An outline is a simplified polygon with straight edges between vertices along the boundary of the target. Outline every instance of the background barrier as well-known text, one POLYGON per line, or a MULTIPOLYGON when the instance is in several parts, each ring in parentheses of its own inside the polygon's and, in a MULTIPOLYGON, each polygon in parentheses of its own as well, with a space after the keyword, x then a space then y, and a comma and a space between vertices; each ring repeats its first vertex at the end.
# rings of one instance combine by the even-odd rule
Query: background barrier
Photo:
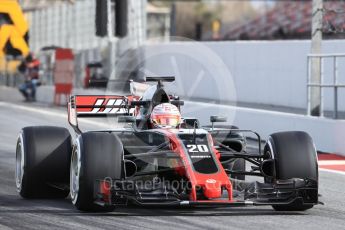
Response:
POLYGON ((54 80, 55 87, 54 100, 54 104, 59 105, 61 101, 60 100, 62 95, 65 96, 65 103, 67 103, 68 98, 72 91, 73 86, 74 72, 74 56, 71 49, 60 49, 60 48, 55 50, 55 57, 54 80))
MULTIPOLYGON (((307 56, 310 51, 310 41, 305 40, 293 41, 235 41, 213 42, 203 42, 202 44, 211 50, 222 59, 226 66, 230 70, 233 80, 235 85, 237 101, 239 102, 271 105, 276 106, 283 106, 302 109, 307 113, 307 56)), ((164 49, 177 50, 182 50, 186 46, 188 42, 172 42, 167 44, 150 45, 145 47, 145 69, 152 74, 163 75, 176 75, 177 80, 183 81, 187 93, 188 88, 191 83, 189 79, 193 80, 192 76, 199 72, 200 66, 194 65, 188 65, 185 60, 180 59, 176 55, 176 66, 170 61, 172 55, 167 53, 159 58, 148 58, 158 51, 164 53, 164 49)), ((337 53, 345 51, 345 40, 327 40, 322 43, 323 49, 323 53, 337 53)), ((325 60, 323 72, 324 76, 324 83, 333 82, 333 65, 332 60, 325 60)), ((324 110, 333 110, 334 105, 333 100, 333 91, 325 89, 324 94, 324 110)), ((341 84, 345 83, 345 62, 340 61, 338 65, 338 83, 341 84)), ((345 90, 339 89, 338 93, 339 101, 338 109, 344 111, 345 109, 345 90)), ((206 97, 203 90, 195 90, 193 97, 200 98, 206 97)), ((219 99, 216 91, 214 95, 207 95, 207 99, 219 99)), ((204 79, 210 78, 209 73, 205 72, 204 79)), ((197 88, 202 89, 204 86, 202 82, 197 88)), ((214 80, 219 81, 218 76, 212 76, 214 80)))

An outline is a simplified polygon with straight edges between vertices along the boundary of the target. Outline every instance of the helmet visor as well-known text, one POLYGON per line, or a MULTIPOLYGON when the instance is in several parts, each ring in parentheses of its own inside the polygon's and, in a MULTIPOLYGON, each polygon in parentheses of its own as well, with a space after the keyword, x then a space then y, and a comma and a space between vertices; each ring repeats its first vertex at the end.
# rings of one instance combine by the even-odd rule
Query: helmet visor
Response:
POLYGON ((180 122, 180 117, 178 116, 156 115, 158 116, 154 116, 152 120, 156 125, 167 126, 176 127, 180 122))

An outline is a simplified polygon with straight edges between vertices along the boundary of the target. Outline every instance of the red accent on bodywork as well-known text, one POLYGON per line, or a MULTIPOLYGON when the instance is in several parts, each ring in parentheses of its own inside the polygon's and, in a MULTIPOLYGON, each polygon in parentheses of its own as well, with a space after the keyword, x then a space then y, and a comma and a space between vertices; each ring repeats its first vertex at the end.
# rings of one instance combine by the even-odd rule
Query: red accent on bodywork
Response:
POLYGON ((213 182, 209 182, 210 179, 209 179, 205 181, 204 190, 204 195, 208 198, 217 198, 221 197, 222 193, 222 190, 221 185, 218 181, 214 180, 214 183, 212 179, 210 180, 213 182))
MULTIPOLYGON (((204 174, 196 172, 193 168, 190 162, 188 154, 185 151, 185 149, 179 140, 175 133, 172 132, 167 129, 161 129, 160 131, 164 133, 170 140, 170 141, 175 148, 171 149, 178 154, 181 158, 184 166, 185 172, 185 176, 190 180, 191 186, 190 200, 197 201, 196 187, 203 187, 204 194, 207 198, 211 198, 213 199, 221 197, 223 188, 227 190, 228 196, 229 201, 233 201, 232 192, 232 185, 228 177, 217 156, 214 157, 216 163, 220 171, 210 174, 204 174), (214 179, 215 183, 209 183, 214 179)), ((214 150, 213 143, 211 142, 213 154, 218 154, 214 150)), ((210 141, 212 137, 209 134, 208 138, 210 141)))
POLYGON ((221 156, 219 151, 214 147, 214 141, 211 135, 210 137, 212 140, 212 147, 213 151, 217 157, 218 161, 219 160, 221 156))
POLYGON ((111 185, 109 181, 101 181, 100 184, 100 193, 102 194, 102 198, 105 203, 111 204, 111 190, 110 192, 111 185))

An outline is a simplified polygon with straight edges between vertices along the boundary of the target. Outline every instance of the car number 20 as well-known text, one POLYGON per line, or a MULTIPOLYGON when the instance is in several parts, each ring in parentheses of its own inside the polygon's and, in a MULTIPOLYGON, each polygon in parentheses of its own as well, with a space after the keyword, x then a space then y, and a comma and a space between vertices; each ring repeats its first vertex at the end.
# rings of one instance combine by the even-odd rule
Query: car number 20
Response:
POLYGON ((199 145, 190 144, 192 145, 187 145, 188 151, 189 152, 209 152, 208 146, 203 144, 199 145))

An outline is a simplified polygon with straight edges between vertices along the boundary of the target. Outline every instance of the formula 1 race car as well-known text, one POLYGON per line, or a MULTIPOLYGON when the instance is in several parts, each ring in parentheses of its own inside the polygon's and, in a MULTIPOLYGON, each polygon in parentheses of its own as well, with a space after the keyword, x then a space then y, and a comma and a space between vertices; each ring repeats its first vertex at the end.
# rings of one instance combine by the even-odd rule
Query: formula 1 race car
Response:
POLYGON ((316 151, 312 139, 307 133, 298 131, 281 132, 270 135, 263 147, 262 140, 258 133, 248 130, 241 130, 234 126, 216 125, 227 120, 222 116, 210 116, 211 125, 201 126, 197 118, 180 117, 180 107, 185 104, 176 96, 167 94, 162 82, 173 82, 175 77, 146 77, 146 83, 155 82, 150 84, 132 82, 131 87, 133 94, 129 96, 97 96, 83 95, 71 96, 68 105, 68 119, 76 134, 76 138, 73 143, 70 133, 66 128, 49 126, 27 127, 23 128, 18 139, 16 153, 16 186, 20 195, 25 198, 65 198, 70 194, 72 202, 79 211, 112 211, 116 206, 131 204, 154 206, 227 206, 268 205, 279 211, 303 211, 311 208, 318 203, 318 167, 316 151), (105 117, 115 116, 126 127, 109 130, 82 132, 78 125, 78 117, 105 117), (133 90, 136 83, 141 87, 142 95, 133 90), (258 143, 254 150, 247 146, 248 142, 258 143))

